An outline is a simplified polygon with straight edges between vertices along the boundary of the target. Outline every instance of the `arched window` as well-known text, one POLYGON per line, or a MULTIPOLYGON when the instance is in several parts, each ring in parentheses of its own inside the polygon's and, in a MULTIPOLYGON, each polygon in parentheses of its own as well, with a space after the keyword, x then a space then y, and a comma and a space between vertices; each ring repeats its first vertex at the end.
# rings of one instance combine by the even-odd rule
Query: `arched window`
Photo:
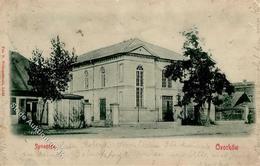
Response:
POLYGON ((143 68, 140 64, 136 69, 136 106, 139 107, 143 107, 143 101, 144 87, 143 89, 144 85, 143 87, 144 82, 143 77, 143 72, 144 74, 143 68))
POLYGON ((168 88, 172 88, 172 80, 170 76, 168 79, 167 77, 168 83, 168 88))
POLYGON ((119 82, 123 82, 124 76, 124 64, 122 63, 120 64, 119 65, 119 82))
POLYGON ((166 80, 165 73, 165 69, 163 69, 162 72, 162 87, 166 87, 166 80))
POLYGON ((166 70, 164 68, 162 71, 162 87, 164 88, 169 87, 167 88, 172 88, 172 81, 171 77, 167 78, 166 79, 165 74, 166 70))
POLYGON ((88 89, 89 85, 88 78, 88 71, 86 69, 84 72, 84 85, 85 89, 88 89))
POLYGON ((101 75, 101 87, 105 87, 105 71, 104 67, 101 67, 100 71, 101 75))

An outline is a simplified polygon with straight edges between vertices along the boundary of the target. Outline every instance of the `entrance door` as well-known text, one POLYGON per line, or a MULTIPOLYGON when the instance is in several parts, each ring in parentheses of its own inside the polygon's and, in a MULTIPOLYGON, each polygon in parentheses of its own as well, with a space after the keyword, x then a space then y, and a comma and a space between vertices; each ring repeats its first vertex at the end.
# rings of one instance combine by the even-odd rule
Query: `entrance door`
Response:
POLYGON ((36 117, 37 109, 37 102, 39 102, 35 99, 26 99, 26 106, 27 118, 31 120, 32 120, 33 123, 37 124, 37 115, 36 117))
POLYGON ((162 96, 162 115, 163 121, 173 121, 173 97, 171 96, 162 96))
POLYGON ((104 98, 100 99, 100 103, 99 101, 100 105, 100 120, 105 120, 106 118, 106 100, 107 99, 104 98))
POLYGON ((37 123, 37 115, 36 117, 37 110, 37 102, 32 102, 32 106, 31 109, 32 107, 31 113, 32 111, 32 121, 35 123, 37 123))
MULTIPOLYGON (((26 115, 26 99, 19 99, 19 112, 23 114, 20 115, 26 115)), ((18 122, 19 124, 23 124, 26 123, 26 119, 24 120, 23 121, 22 116, 18 116, 18 122)))

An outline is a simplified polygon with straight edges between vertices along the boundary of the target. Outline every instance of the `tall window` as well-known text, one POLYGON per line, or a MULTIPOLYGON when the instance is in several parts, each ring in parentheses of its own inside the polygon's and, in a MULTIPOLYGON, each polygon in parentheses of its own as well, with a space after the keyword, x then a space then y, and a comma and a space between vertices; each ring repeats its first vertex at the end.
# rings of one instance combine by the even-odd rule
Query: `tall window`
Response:
POLYGON ((120 64, 119 67, 119 81, 122 82, 123 82, 123 78, 124 80, 123 76, 124 78, 124 74, 123 70, 124 72, 123 68, 123 64, 120 64))
POLYGON ((165 70, 162 70, 162 87, 166 87, 166 83, 165 70))
POLYGON ((74 79, 73 74, 72 72, 71 77, 72 77, 70 83, 69 87, 70 85, 69 89, 70 87, 70 92, 73 92, 73 83, 74 79))
POLYGON ((101 75, 101 87, 105 87, 105 71, 104 67, 101 67, 100 71, 101 75))
POLYGON ((167 77, 168 84, 168 88, 172 88, 172 80, 170 76, 168 79, 167 77))
POLYGON ((88 71, 86 69, 84 72, 84 85, 85 89, 88 89, 89 85, 88 78, 88 71))
POLYGON ((121 90, 119 93, 119 106, 122 107, 123 105, 123 92, 121 90))
POLYGON ((144 90, 143 86, 144 88, 143 83, 144 85, 143 76, 143 67, 140 65, 139 65, 136 70, 136 106, 139 107, 143 107, 143 88, 144 90))
POLYGON ((162 87, 164 88, 169 87, 167 88, 172 88, 172 79, 170 78, 166 78, 165 75, 165 70, 162 70, 162 87))

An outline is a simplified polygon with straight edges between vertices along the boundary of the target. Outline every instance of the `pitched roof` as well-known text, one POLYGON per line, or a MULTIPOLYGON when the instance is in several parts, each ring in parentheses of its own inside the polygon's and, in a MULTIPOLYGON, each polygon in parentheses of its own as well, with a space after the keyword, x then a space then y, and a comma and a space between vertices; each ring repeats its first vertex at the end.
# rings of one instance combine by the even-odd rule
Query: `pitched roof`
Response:
POLYGON ((153 44, 146 42, 140 40, 136 38, 132 39, 125 41, 109 46, 105 47, 92 51, 89 52, 79 56, 77 60, 77 63, 82 63, 80 62, 88 61, 96 59, 102 58, 116 54, 129 53, 133 51, 138 48, 142 47, 146 49, 153 57, 158 57, 163 59, 174 60, 183 60, 186 58, 185 57, 171 50, 157 46, 153 44))
POLYGON ((62 99, 74 99, 78 100, 79 99, 83 99, 84 97, 80 95, 73 94, 69 93, 64 93, 66 94, 62 94, 62 99))
MULTIPOLYGON (((10 58, 10 63, 11 83, 10 88, 12 97, 13 96, 35 96, 35 97, 39 96, 32 91, 32 87, 29 85, 28 84, 29 76, 27 70, 30 61, 22 55, 17 52, 11 51, 9 53, 10 58)), ((83 96, 72 94, 62 94, 62 98, 65 99, 81 99, 84 97, 83 96)))
POLYGON ((242 103, 247 102, 251 102, 247 94, 243 92, 235 92, 232 97, 232 106, 234 107, 242 103))
POLYGON ((12 51, 9 52, 10 60, 10 65, 11 81, 11 85, 10 87, 11 91, 31 91, 32 89, 32 87, 28 85, 29 76, 28 75, 26 68, 30 67, 29 66, 29 60, 20 54, 16 52, 12 51))

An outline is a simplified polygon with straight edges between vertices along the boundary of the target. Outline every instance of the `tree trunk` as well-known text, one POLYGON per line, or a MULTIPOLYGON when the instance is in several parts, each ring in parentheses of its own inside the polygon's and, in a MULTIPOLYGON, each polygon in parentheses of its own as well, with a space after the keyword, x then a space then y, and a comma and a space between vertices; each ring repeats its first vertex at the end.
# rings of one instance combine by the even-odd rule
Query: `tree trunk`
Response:
POLYGON ((183 111, 183 119, 186 119, 187 118, 186 114, 187 116, 187 107, 185 103, 183 111))
POLYGON ((43 104, 40 118, 40 122, 39 122, 41 126, 42 122, 43 116, 45 108, 45 107, 47 100, 45 99, 43 99, 43 104))
POLYGON ((211 100, 209 100, 208 103, 208 108, 207 115, 208 113, 207 118, 208 122, 210 120, 210 116, 211 104, 211 100))
POLYGON ((200 110, 202 106, 202 104, 197 104, 194 108, 194 117, 195 119, 194 120, 196 125, 199 125, 200 123, 200 110))

